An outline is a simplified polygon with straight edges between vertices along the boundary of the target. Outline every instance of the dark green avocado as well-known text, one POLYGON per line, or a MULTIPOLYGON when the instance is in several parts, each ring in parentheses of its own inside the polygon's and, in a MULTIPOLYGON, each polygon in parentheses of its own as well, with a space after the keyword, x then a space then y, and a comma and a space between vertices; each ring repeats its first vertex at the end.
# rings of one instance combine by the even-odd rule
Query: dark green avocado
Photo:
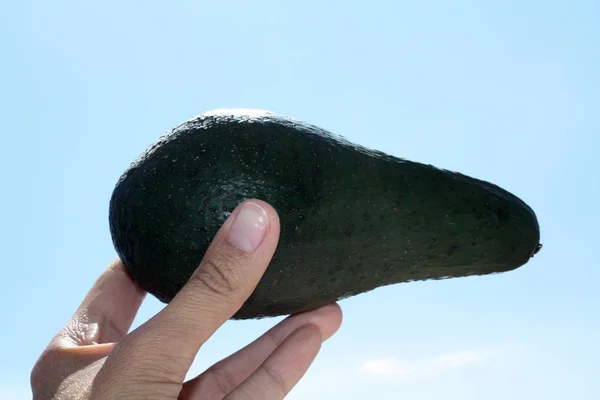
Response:
POLYGON ((254 292, 233 318, 244 319, 283 315, 311 309, 383 286, 403 282, 489 274, 512 270, 526 263, 541 248, 538 222, 534 211, 517 197, 495 185, 457 173, 395 157, 359 146, 313 125, 260 110, 233 110, 213 111, 188 120, 163 136, 137 159, 121 177, 114 190, 110 203, 109 223, 115 248, 133 278, 140 286, 163 302, 169 302, 183 286, 197 267, 212 239, 227 217, 240 202, 252 198, 264 200, 277 210, 281 223, 280 241, 272 262, 254 292))

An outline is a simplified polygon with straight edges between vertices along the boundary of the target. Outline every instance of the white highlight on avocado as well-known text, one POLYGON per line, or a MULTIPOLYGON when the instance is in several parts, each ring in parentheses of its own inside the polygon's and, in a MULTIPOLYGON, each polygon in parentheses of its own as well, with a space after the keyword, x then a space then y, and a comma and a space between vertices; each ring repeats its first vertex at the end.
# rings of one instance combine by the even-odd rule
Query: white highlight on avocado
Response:
POLYGON ((237 116, 260 117, 272 116, 275 114, 270 111, 261 109, 239 108, 220 108, 203 113, 202 116, 237 116))

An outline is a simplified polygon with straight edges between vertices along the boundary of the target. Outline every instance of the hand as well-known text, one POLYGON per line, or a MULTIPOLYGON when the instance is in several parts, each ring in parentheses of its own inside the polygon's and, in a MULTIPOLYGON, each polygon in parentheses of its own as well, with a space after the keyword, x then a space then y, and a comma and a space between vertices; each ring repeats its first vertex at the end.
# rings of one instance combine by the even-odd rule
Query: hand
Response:
POLYGON ((145 294, 130 278, 120 261, 115 261, 98 279, 72 318, 53 339, 38 360, 30 376, 35 399, 83 400, 116 399, 283 399, 305 373, 316 356, 322 343, 337 331, 341 323, 341 312, 337 304, 288 317, 252 343, 214 365, 195 378, 184 382, 187 373, 203 343, 238 310, 253 291, 273 256, 279 237, 279 219, 274 209, 262 201, 253 200, 241 203, 218 232, 195 273, 174 299, 157 314, 133 331, 127 334, 145 294))

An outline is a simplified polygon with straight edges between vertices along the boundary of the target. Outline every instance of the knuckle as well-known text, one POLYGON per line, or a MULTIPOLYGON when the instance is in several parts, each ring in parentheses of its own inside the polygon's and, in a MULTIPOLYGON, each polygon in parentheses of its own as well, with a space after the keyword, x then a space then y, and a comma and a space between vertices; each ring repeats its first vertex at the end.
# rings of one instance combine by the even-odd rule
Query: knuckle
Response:
POLYGON ((198 285, 208 290, 214 294, 220 296, 228 296, 239 291, 243 286, 243 279, 240 279, 240 269, 238 266, 239 263, 232 257, 221 255, 214 255, 206 258, 191 278, 193 284, 198 285))
POLYGON ((32 387, 35 391, 47 381, 48 370, 53 368, 55 366, 53 364, 55 360, 55 351, 50 350, 46 349, 40 356, 36 361, 30 373, 30 383, 32 387))
POLYGON ((281 332, 279 330, 275 329, 271 329, 266 332, 264 336, 267 340, 271 342, 271 345, 275 348, 276 348, 285 340, 286 336, 283 336, 281 332))
POLYGON ((206 371, 209 378, 213 381, 216 388, 222 395, 227 395, 237 387, 238 383, 235 378, 233 374, 231 373, 225 368, 218 365, 215 365, 206 371))
POLYGON ((273 385, 279 389, 282 395, 288 394, 287 393, 285 381, 279 370, 270 366, 267 364, 263 364, 260 368, 263 370, 268 379, 271 383, 273 385))

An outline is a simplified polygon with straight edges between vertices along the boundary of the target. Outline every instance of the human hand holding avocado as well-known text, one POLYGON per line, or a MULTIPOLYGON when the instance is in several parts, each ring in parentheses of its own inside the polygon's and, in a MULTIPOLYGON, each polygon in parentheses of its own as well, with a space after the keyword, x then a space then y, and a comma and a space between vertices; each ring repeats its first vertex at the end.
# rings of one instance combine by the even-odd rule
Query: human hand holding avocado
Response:
POLYGON ((132 332, 127 333, 146 293, 131 280, 120 260, 114 262, 98 279, 72 318, 52 340, 32 370, 31 381, 35 400, 55 398, 84 400, 95 399, 239 399, 258 398, 267 400, 284 398, 306 371, 316 356, 322 343, 337 331, 341 323, 341 310, 337 304, 290 316, 249 345, 214 365, 198 376, 186 382, 185 377, 198 351, 217 329, 239 309, 258 283, 273 255, 279 238, 280 225, 276 210, 258 199, 244 202, 230 215, 213 240, 200 265, 185 286, 164 309, 132 332))

